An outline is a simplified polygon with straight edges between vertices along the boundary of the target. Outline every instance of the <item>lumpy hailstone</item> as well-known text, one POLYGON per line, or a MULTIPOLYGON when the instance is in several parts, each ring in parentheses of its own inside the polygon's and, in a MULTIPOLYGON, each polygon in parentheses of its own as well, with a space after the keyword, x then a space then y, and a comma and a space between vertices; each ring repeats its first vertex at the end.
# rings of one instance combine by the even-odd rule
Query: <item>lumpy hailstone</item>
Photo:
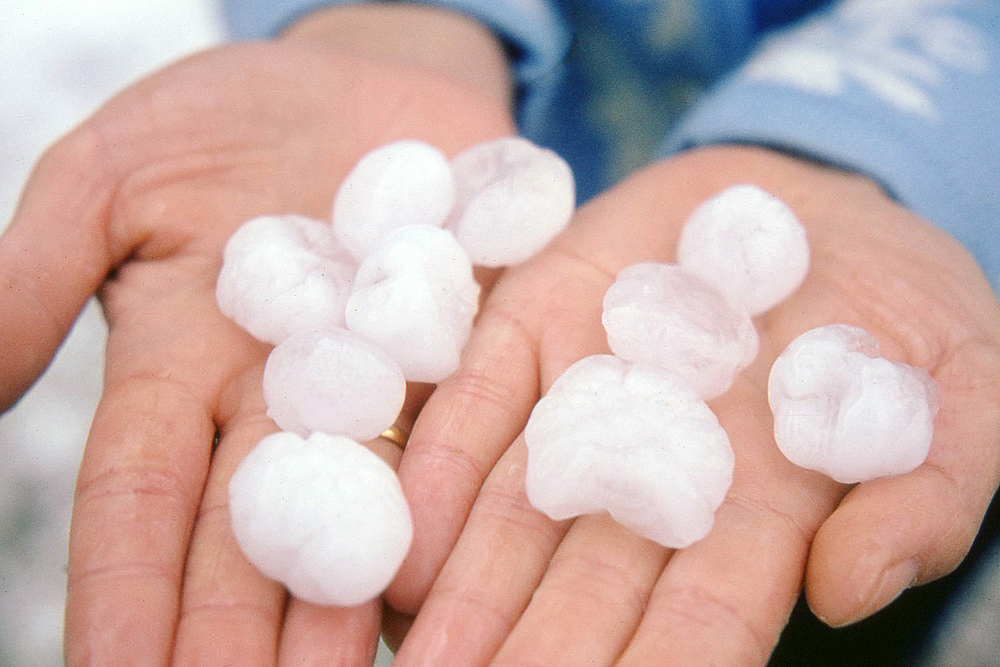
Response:
POLYGON ((566 162, 555 153, 520 137, 504 137, 469 148, 451 160, 456 183, 456 204, 448 225, 476 265, 498 267, 522 262, 540 250, 568 224, 575 206, 575 189, 572 172, 566 162))
POLYGON ((332 328, 297 334, 287 339, 273 349, 266 362, 263 380, 263 392, 268 414, 282 430, 305 436, 317 431, 347 436, 359 440, 370 440, 393 424, 403 404, 405 393, 405 381, 399 368, 385 352, 368 341, 344 329, 332 328))
POLYGON ((852 483, 912 471, 925 460, 932 438, 934 418, 940 403, 937 385, 924 370, 901 363, 892 362, 879 356, 877 339, 859 327, 837 324, 813 329, 796 338, 776 360, 769 377, 768 394, 774 418, 774 434, 778 446, 788 459, 799 466, 820 471, 840 482, 852 483))
POLYGON ((334 201, 332 221, 335 234, 347 250, 359 261, 367 255, 378 241, 393 229, 408 225, 427 225, 439 227, 445 222, 454 202, 454 180, 448 159, 439 149, 419 141, 401 140, 375 149, 364 155, 341 184, 334 201))
POLYGON ((784 299, 800 285, 809 268, 809 250, 805 230, 793 212, 776 197, 753 185, 739 185, 728 188, 704 203, 693 212, 683 228, 678 247, 678 263, 689 271, 699 275, 753 315, 766 311, 784 299))
POLYGON ((216 295, 219 309, 258 339, 276 345, 296 332, 329 326, 343 326, 345 306, 356 267, 355 262, 336 241, 328 224, 297 215, 255 217, 241 226, 230 238, 224 250, 223 265, 216 285, 216 295))
POLYGON ((727 437, 710 408, 677 377, 662 369, 628 362, 610 355, 595 355, 575 363, 562 374, 532 411, 523 436, 529 451, 526 475, 526 491, 531 504, 555 520, 607 510, 613 518, 637 533, 667 547, 682 548, 706 536, 714 522, 714 514, 731 484, 734 456, 727 437))
POLYGON ((676 265, 656 263, 641 263, 624 268, 604 296, 602 320, 611 350, 622 359, 657 366, 677 374, 689 383, 698 395, 706 399, 720 395, 728 389, 737 373, 748 365, 756 356, 759 344, 756 330, 747 312, 735 306, 714 288, 699 277, 676 265))
POLYGON ((354 606, 375 598, 388 586, 406 554, 412 538, 412 525, 408 507, 397 479, 391 468, 368 449, 348 438, 317 433, 305 440, 292 433, 277 433, 263 439, 241 462, 229 482, 229 507, 234 534, 244 554, 265 575, 283 583, 296 598, 320 605, 354 606))
POLYGON ((407 380, 437 383, 458 369, 460 353, 468 339, 478 304, 479 286, 474 279, 470 260, 453 236, 447 230, 426 226, 412 226, 397 229, 381 240, 359 267, 346 308, 347 327, 376 344, 398 363, 407 380))

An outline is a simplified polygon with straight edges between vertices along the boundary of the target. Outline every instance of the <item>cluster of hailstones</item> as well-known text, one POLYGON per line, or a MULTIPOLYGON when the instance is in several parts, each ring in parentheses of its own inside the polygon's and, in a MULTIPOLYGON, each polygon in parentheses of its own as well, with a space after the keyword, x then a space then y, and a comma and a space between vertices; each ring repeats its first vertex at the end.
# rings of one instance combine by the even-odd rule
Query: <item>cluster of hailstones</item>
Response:
POLYGON ((344 179, 334 199, 331 222, 294 215, 263 216, 244 223, 227 242, 215 293, 220 310, 259 340, 275 345, 264 366, 263 391, 268 413, 282 431, 262 439, 240 463, 229 484, 229 504, 234 535, 247 558, 264 574, 283 583, 297 598, 319 604, 354 606, 376 597, 388 585, 408 551, 413 531, 409 510, 394 470, 359 442, 374 439, 393 424, 403 405, 407 382, 438 382, 456 370, 478 306, 479 291, 472 266, 498 267, 522 262, 542 248, 568 223, 576 204, 572 173, 562 158, 519 137, 506 137, 472 147, 449 160, 439 149, 412 139, 391 143, 367 153, 344 179))
MULTIPOLYGON (((332 225, 298 216, 262 217, 246 223, 228 242, 216 294, 221 310, 261 340, 276 344, 265 366, 264 394, 269 414, 283 431, 264 438, 241 462, 229 485, 233 531, 246 556, 265 574, 284 583, 296 597, 319 604, 355 605, 377 596, 389 583, 408 551, 412 529, 408 508, 393 470, 358 442, 374 438, 393 423, 403 403, 406 380, 437 382, 455 370, 475 314, 479 289, 472 277, 471 265, 501 266, 527 260, 565 226, 573 211, 573 176, 559 156, 513 136, 474 147, 448 161, 438 150, 413 140, 389 144, 366 155, 344 181, 335 199, 332 225)), ((754 186, 740 184, 703 203, 686 221, 678 246, 678 264, 641 263, 622 270, 604 298, 603 322, 613 355, 592 355, 570 366, 536 405, 524 430, 529 453, 525 484, 530 503, 555 520, 604 511, 632 530, 667 547, 682 548, 706 536, 732 480, 734 457, 727 435, 705 401, 723 394, 759 351, 752 317, 772 308, 799 287, 809 269, 809 249, 804 229, 785 204, 754 186)), ((877 339, 858 327, 836 324, 808 331, 790 344, 773 365, 768 390, 777 445, 792 462, 849 483, 913 470, 927 455, 939 399, 936 386, 925 371, 879 357, 877 339)))
MULTIPOLYGON (((624 268, 604 296, 602 320, 613 355, 592 355, 568 367, 536 405, 523 432, 529 453, 525 483, 529 502, 555 520, 604 511, 635 532, 666 547, 683 548, 707 535, 733 478, 734 456, 727 435, 705 401, 725 393, 738 373, 752 362, 758 351, 758 336, 751 318, 777 305, 799 286, 809 269, 809 251, 805 231, 788 206, 755 186, 739 185, 725 190, 695 210, 680 233, 677 264, 643 263, 624 268)), ((879 357, 877 339, 859 327, 835 324, 812 329, 795 339, 775 361, 769 378, 768 391, 777 446, 792 463, 825 473, 839 482, 852 483, 910 471, 922 463, 928 452, 939 399, 937 387, 926 371, 879 357)))

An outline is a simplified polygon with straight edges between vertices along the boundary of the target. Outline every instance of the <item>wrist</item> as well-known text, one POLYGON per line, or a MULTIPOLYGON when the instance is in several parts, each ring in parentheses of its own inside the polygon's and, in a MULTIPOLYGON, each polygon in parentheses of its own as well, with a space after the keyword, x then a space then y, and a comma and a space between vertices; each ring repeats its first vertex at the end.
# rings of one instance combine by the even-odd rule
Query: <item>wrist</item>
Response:
POLYGON ((282 39, 312 41, 341 52, 388 64, 420 69, 432 72, 510 106, 511 102, 511 83, 503 46, 491 32, 473 19, 454 12, 434 7, 411 4, 367 3, 326 8, 310 14, 290 26, 282 35, 282 39))

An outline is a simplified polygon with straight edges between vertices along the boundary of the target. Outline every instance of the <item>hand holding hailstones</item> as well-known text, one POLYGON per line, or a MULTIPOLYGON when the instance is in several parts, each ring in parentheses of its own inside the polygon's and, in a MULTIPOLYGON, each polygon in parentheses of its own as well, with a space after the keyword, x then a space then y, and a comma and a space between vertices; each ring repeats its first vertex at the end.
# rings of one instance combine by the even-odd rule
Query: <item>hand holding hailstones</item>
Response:
POLYGON ((265 574, 284 583, 297 597, 320 604, 357 605, 378 596, 390 582, 406 554, 413 533, 409 511, 394 471, 357 441, 373 439, 394 423, 404 401, 406 381, 438 382, 454 372, 478 307, 479 285, 474 281, 467 247, 480 262, 495 266, 521 261, 541 248, 568 223, 574 206, 573 174, 559 157, 520 138, 503 138, 471 148, 449 163, 441 151, 422 142, 406 140, 385 145, 364 156, 345 179, 335 198, 332 224, 295 215, 267 216, 246 222, 227 243, 217 287, 219 309, 259 339, 276 345, 265 366, 263 391, 269 415, 283 431, 263 439, 247 456, 231 478, 229 489, 232 527, 244 554, 265 574), (460 238, 441 228, 449 219, 460 238), (483 253, 489 247, 503 247, 502 254, 483 253))
MULTIPOLYGON (((624 268, 605 295, 602 319, 614 357, 590 356, 567 369, 533 410, 524 434, 529 453, 525 483, 530 503, 556 520, 603 510, 639 534, 670 548, 682 548, 707 535, 732 479, 733 453, 726 435, 703 400, 721 395, 758 353, 758 337, 750 317, 775 306, 799 286, 808 271, 809 254, 805 231, 788 207, 756 186, 740 185, 728 189, 703 204, 690 217, 682 231, 678 253, 679 265, 644 263, 624 268)), ((833 325, 808 332, 792 343, 774 364, 769 389, 778 446, 791 461, 849 483, 912 470, 926 458, 938 399, 936 386, 924 371, 878 358, 876 339, 857 327, 833 325)))
MULTIPOLYGON (((345 179, 335 201, 332 225, 293 215, 255 218, 235 233, 226 248, 217 290, 220 309, 261 340, 277 344, 265 367, 264 392, 269 414, 284 432, 264 438, 238 468, 229 485, 233 530, 244 552, 262 572, 286 584, 296 597, 323 604, 355 605, 377 596, 390 582, 406 554, 412 534, 409 511, 393 470, 357 442, 375 437, 393 423, 403 403, 406 381, 439 382, 455 370, 478 306, 479 288, 472 277, 472 265, 497 266, 523 261, 545 246, 568 222, 573 210, 573 176, 561 158, 520 138, 508 137, 474 147, 448 161, 437 149, 412 140, 389 144, 369 153, 345 179)), ((588 357, 569 367, 534 408, 524 432, 529 454, 525 485, 530 503, 556 520, 604 510, 634 531, 667 547, 682 548, 706 536, 731 483, 735 458, 727 436, 705 401, 722 394, 758 353, 758 338, 751 317, 773 307, 798 287, 808 271, 809 253, 804 229, 787 206, 753 185, 730 187, 695 210, 682 231, 676 264, 644 263, 625 268, 605 295, 602 319, 614 354, 588 357)), ((834 325, 803 334, 774 363, 769 388, 777 445, 794 462, 847 482, 909 471, 927 456, 938 389, 925 372, 877 358, 877 340, 856 327, 834 325)))

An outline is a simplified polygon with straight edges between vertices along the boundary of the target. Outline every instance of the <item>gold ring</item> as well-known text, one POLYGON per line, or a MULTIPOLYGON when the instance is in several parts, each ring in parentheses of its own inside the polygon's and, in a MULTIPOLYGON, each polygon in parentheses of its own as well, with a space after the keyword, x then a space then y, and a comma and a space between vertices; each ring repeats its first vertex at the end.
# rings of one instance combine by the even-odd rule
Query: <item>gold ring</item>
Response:
POLYGON ((409 434, 396 424, 388 428, 381 433, 379 436, 396 444, 401 448, 405 448, 408 440, 409 434))

